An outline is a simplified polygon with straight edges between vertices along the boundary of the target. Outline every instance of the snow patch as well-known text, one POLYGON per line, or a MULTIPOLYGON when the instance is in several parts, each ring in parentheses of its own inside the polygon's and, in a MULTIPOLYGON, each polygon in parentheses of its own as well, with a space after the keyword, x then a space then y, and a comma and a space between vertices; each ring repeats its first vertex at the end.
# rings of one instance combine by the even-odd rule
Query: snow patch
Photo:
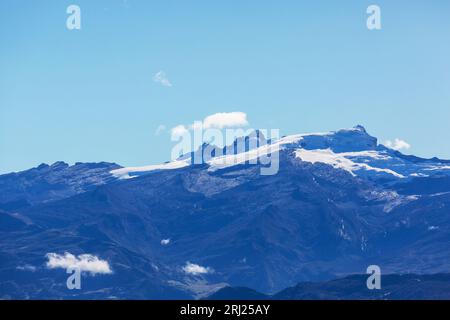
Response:
MULTIPOLYGON (((301 159, 303 161, 313 163, 311 164, 320 163, 329 164, 335 168, 340 169, 347 171, 354 176, 357 176, 353 171, 363 170, 367 170, 379 172, 383 172, 394 176, 400 178, 404 178, 404 176, 390 169, 385 169, 373 167, 365 163, 358 163, 354 162, 346 157, 346 156, 358 154, 362 154, 369 155, 373 157, 374 153, 369 151, 363 152, 339 153, 335 153, 330 149, 307 150, 303 149, 297 149, 295 152, 296 157, 301 159)), ((380 154, 376 156, 381 157, 380 154)))
POLYGON ((450 166, 446 165, 442 165, 444 166, 433 166, 423 169, 426 170, 430 171, 441 170, 450 170, 450 166))
POLYGON ((129 174, 134 174, 154 171, 159 170, 171 170, 186 167, 190 165, 190 159, 186 159, 182 160, 177 160, 157 165, 153 165, 138 167, 129 167, 113 170, 110 173, 114 176, 119 179, 128 179, 137 177, 129 174))

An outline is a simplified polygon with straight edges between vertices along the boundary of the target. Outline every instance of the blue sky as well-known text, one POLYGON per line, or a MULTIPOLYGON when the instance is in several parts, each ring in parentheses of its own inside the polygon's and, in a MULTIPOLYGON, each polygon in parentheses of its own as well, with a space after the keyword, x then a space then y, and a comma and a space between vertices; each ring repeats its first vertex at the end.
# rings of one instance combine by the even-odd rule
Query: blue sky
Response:
POLYGON ((246 112, 251 128, 280 128, 282 134, 335 130, 361 124, 372 134, 382 140, 401 138, 412 146, 405 152, 427 157, 450 158, 450 1, 229 1, 59 0, 1 0, 0 8, 0 172, 23 170, 44 162, 109 161, 128 166, 152 164, 168 160, 173 143, 167 131, 154 135, 158 126, 174 127, 179 124, 187 124, 218 112, 246 112), (370 31, 366 28, 366 8, 371 4, 380 5, 382 17, 382 30, 370 31), (75 3, 81 7, 81 30, 67 30, 66 25, 66 7, 75 3), (163 70, 173 86, 164 86, 153 81, 154 74, 163 70))

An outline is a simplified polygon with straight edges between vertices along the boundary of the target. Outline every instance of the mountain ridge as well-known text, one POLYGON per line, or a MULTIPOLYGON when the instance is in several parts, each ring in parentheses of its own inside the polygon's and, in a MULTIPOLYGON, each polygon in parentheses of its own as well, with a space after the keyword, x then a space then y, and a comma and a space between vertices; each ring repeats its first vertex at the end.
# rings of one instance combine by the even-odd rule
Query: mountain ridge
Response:
MULTIPOLYGON (((59 184, 48 186, 49 166, 38 169, 48 173, 42 177, 31 176, 36 188, 27 193, 12 187, 15 181, 0 175, 0 189, 3 199, 22 200, 24 195, 31 197, 27 205, 9 209, 0 207, 0 221, 5 221, 5 228, 0 230, 0 297, 41 298, 172 298, 203 298, 225 285, 249 287, 261 292, 272 294, 302 281, 325 281, 343 275, 363 272, 368 265, 376 262, 386 273, 437 273, 450 271, 450 217, 447 210, 450 205, 450 178, 444 164, 436 163, 416 163, 397 157, 394 151, 375 145, 365 130, 358 128, 341 132, 345 139, 337 142, 324 133, 304 140, 302 136, 287 136, 273 142, 279 146, 279 171, 273 175, 260 175, 261 164, 239 163, 219 168, 209 163, 194 165, 174 166, 164 169, 152 167, 140 174, 124 179, 111 173, 125 168, 112 164, 66 166, 60 162, 53 168, 58 174, 50 176, 50 180, 62 181, 63 191, 54 196, 59 184), (74 255, 91 254, 108 262, 113 273, 84 278, 90 291, 70 292, 64 287, 65 270, 47 268, 48 252, 62 255, 66 252, 74 255), (371 150, 348 151, 354 134, 365 137, 355 148, 367 147, 371 150), (381 170, 390 170, 392 165, 405 179, 381 170), (46 181, 44 192, 39 191, 40 181, 46 181), (324 144, 336 149, 313 149, 324 144), (71 167, 74 177, 66 176, 71 167), (423 176, 412 175, 423 172, 423 176)), ((24 184, 29 176, 20 176, 24 184)))

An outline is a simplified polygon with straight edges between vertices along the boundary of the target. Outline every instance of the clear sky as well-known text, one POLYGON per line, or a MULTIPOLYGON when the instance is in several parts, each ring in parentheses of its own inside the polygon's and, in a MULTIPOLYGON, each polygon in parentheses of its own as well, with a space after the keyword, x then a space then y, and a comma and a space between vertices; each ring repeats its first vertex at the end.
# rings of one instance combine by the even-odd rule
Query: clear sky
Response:
POLYGON ((168 129, 180 124, 187 124, 218 112, 242 111, 246 113, 252 128, 280 128, 282 134, 335 130, 361 124, 381 141, 398 138, 407 141, 412 147, 404 152, 426 157, 450 158, 450 0, 301 1, 207 0, 203 1, 133 0, 0 0, 0 172, 23 170, 44 162, 111 161, 125 166, 157 163, 169 160, 172 143, 167 129, 156 136, 155 131, 162 124, 168 129), (367 8, 372 3, 381 7, 382 29, 371 31, 366 28, 367 8), (81 7, 81 30, 68 30, 66 9, 71 3, 81 7), (153 76, 163 70, 172 86, 154 82, 153 76))

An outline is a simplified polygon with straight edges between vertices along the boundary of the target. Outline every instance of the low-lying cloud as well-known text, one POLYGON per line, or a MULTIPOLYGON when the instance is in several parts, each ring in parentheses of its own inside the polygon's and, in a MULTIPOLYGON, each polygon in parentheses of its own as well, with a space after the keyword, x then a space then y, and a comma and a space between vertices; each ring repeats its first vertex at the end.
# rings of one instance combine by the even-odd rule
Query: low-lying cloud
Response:
POLYGON ((200 265, 188 262, 187 262, 185 266, 183 267, 183 271, 188 274, 195 275, 212 273, 213 270, 211 268, 207 267, 200 266, 200 265))
POLYGON ((172 239, 162 239, 161 241, 161 245, 166 245, 170 244, 171 240, 172 239))
POLYGON ((108 262, 100 259, 96 256, 91 254, 83 254, 76 256, 68 252, 65 252, 64 255, 53 253, 47 253, 46 256, 48 260, 46 266, 51 269, 60 268, 65 269, 72 268, 76 268, 82 271, 88 272, 92 275, 99 274, 111 274, 112 272, 108 262))

